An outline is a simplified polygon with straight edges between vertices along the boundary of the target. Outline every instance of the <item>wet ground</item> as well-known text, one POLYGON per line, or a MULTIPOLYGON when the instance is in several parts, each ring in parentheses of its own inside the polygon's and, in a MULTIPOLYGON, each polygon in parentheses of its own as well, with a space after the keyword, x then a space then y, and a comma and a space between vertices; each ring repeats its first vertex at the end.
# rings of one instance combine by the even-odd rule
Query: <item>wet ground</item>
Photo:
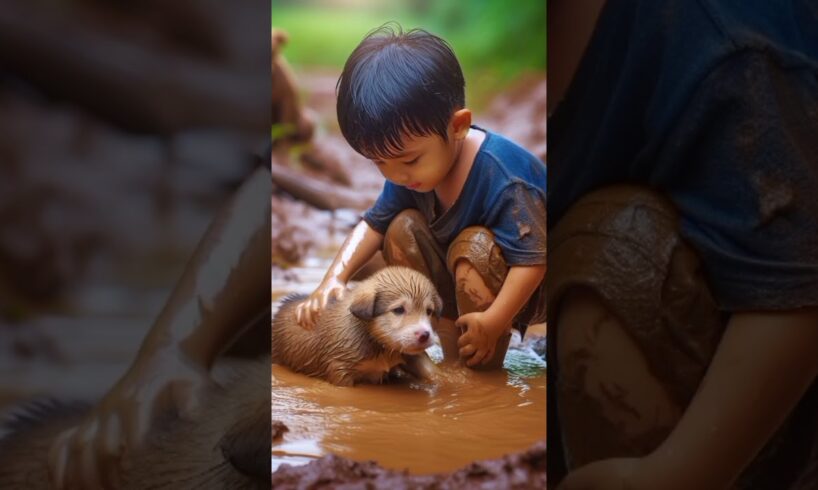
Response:
MULTIPOLYGON (((344 388, 298 374, 275 364, 272 369, 272 419, 283 422, 289 429, 272 445, 272 471, 284 464, 302 465, 331 454, 359 461, 373 460, 387 469, 408 470, 413 474, 450 472, 473 462, 524 451, 546 436, 546 384, 544 360, 528 346, 532 341, 545 334, 545 325, 530 328, 526 343, 515 337, 502 370, 494 373, 476 372, 461 366, 442 366, 439 378, 432 384, 366 385, 344 388)), ((286 268, 274 267, 271 279, 273 311, 281 297, 294 292, 308 294, 318 285, 337 250, 356 221, 359 210, 321 211, 284 197, 274 199, 274 215, 276 206, 289 208, 287 216, 278 221, 274 218, 273 240, 285 242, 294 232, 303 235, 300 260, 286 268)), ((316 138, 316 144, 329 144, 344 154, 345 166, 362 191, 375 196, 383 181, 374 166, 344 148, 336 129, 324 122, 316 138)), ((310 93, 309 104, 318 120, 332 121, 332 113, 325 108, 334 103, 332 92, 337 75, 321 72, 301 77, 310 93)), ((523 125, 513 117, 498 118, 505 103, 510 109, 515 100, 499 98, 491 109, 496 126, 477 118, 478 123, 496 131, 517 131, 518 139, 538 137, 539 125, 523 125)), ((518 106, 530 120, 537 104, 518 106)), ((541 146, 535 146, 535 151, 545 153, 544 118, 541 146)), ((433 359, 440 361, 440 349, 434 346, 429 352, 433 359)), ((536 82, 526 81, 531 90, 540 90, 536 82)), ((543 82, 541 98, 544 104, 545 95, 543 82)))
MULTIPOLYGON (((60 229, 54 231, 54 244, 86 243, 86 235, 104 243, 115 241, 94 263, 77 265, 83 281, 70 283, 79 275, 65 274, 70 285, 58 304, 36 313, 20 308, 16 320, 0 322, 0 412, 33 397, 94 400, 100 397, 127 369, 214 211, 251 167, 242 158, 241 145, 225 145, 236 150, 226 155, 187 155, 185 141, 230 137, 206 132, 181 134, 169 142, 158 138, 138 138, 112 132, 61 108, 40 114, 41 108, 22 107, 0 120, 2 127, 15 128, 23 121, 40 140, 22 146, 33 154, 20 153, 20 165, 46 151, 70 155, 85 164, 66 169, 66 175, 46 175, 31 181, 39 186, 58 182, 67 199, 59 201, 60 229), (125 222, 114 220, 131 201, 138 203, 125 222), (95 221, 105 221, 114 231, 99 238, 95 221), (219 170, 226 160, 235 161, 229 175, 219 170), (139 169, 139 180, 122 169, 139 169), (94 207, 101 200, 109 209, 94 207)), ((337 387, 272 366, 273 418, 277 416, 290 427, 272 453, 273 465, 304 463, 324 454, 336 454, 359 460, 374 459, 389 468, 408 468, 417 474, 455 469, 471 461, 523 450, 545 437, 545 375, 543 361, 527 349, 512 351, 502 373, 477 373, 463 369, 447 370, 436 385, 369 386, 350 389, 337 387)), ((338 247, 357 219, 358 210, 321 211, 279 193, 273 197, 273 246, 291 244, 291 260, 271 270, 272 302, 291 292, 310 293, 319 282, 338 247)), ((334 107, 333 90, 337 74, 318 72, 305 78, 305 87, 312 93, 310 106, 322 122, 315 138, 343 162, 357 192, 374 199, 383 181, 373 165, 350 151, 330 121, 334 107)), ((517 125, 523 137, 537 125, 517 125)), ((479 124, 502 132, 503 128, 478 120, 479 124)), ((73 264, 62 254, 56 264, 73 264)))
POLYGON ((407 469, 414 474, 436 473, 454 470, 476 460, 488 459, 523 450, 545 437, 545 374, 543 360, 526 348, 509 352, 504 370, 491 373, 478 372, 462 367, 445 367, 434 384, 407 383, 392 385, 364 385, 351 388, 335 387, 325 382, 294 373, 274 364, 272 372, 272 417, 285 423, 290 429, 273 448, 272 465, 274 470, 282 463, 301 464, 326 454, 334 454, 360 461, 374 460, 384 467, 397 470, 407 469))
MULTIPOLYGON (((433 384, 407 383, 391 385, 362 385, 351 388, 334 386, 324 381, 298 374, 278 365, 272 366, 272 419, 283 422, 289 429, 272 447, 272 467, 274 471, 282 464, 304 464, 327 454, 333 454, 359 461, 373 460, 386 468, 398 470, 407 469, 414 474, 438 473, 455 470, 473 461, 494 458, 526 449, 546 436, 545 414, 546 392, 545 362, 530 346, 531 341, 545 334, 544 324, 529 329, 525 343, 516 335, 505 361, 504 369, 496 372, 476 372, 462 366, 440 366, 439 378, 433 384)), ((279 298, 289 292, 309 293, 317 286, 331 260, 332 247, 327 247, 324 257, 314 256, 305 260, 305 264, 273 277, 274 312, 279 298)), ((430 356, 438 363, 443 356, 438 346, 429 349, 430 356)))

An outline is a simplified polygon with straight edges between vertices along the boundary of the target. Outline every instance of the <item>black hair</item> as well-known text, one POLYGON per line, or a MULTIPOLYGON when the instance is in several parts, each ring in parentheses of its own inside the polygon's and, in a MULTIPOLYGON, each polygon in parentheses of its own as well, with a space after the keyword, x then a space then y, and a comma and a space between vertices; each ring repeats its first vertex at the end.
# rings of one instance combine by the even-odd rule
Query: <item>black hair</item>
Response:
POLYGON ((450 45, 444 40, 422 29, 413 29, 404 33, 399 24, 387 23, 369 33, 355 49, 346 62, 337 86, 337 116, 342 134, 356 151, 370 158, 391 158, 402 150, 401 136, 405 134, 420 136, 436 134, 447 141, 447 127, 453 113, 465 106, 464 79, 460 65, 450 45))

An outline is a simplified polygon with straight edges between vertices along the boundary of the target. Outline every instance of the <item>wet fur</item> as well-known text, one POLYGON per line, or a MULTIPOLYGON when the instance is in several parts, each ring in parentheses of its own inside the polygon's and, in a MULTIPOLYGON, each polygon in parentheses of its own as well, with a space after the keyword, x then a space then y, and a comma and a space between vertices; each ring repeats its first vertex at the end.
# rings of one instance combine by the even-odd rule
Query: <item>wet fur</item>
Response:
MULTIPOLYGON (((269 385, 269 363, 265 359, 239 369, 224 388, 213 388, 190 420, 181 421, 170 415, 156 423, 144 449, 132 455, 122 476, 122 489, 164 488, 171 489, 226 489, 269 488, 270 476, 270 434, 258 428, 270 428, 270 404, 269 391, 258 388, 269 385)), ((47 461, 49 447, 56 436, 64 430, 81 422, 92 405, 85 403, 68 403, 52 400, 44 400, 22 406, 4 425, 4 435, 0 441, 0 488, 49 489, 47 461)))
MULTIPOLYGON (((401 321, 408 324, 413 317, 422 322, 427 308, 432 308, 434 318, 439 317, 443 302, 431 282, 419 272, 403 267, 387 267, 347 291, 342 300, 331 302, 320 314, 313 329, 308 331, 297 324, 294 310, 306 296, 298 295, 285 298, 273 320, 272 331, 272 360, 300 373, 325 379, 336 385, 350 386, 360 382, 379 383, 395 368, 399 367, 416 377, 428 378, 434 367, 425 352, 406 352, 401 349, 398 337, 404 333, 401 321), (404 302, 406 314, 399 317, 387 309, 397 302, 404 302)), ((429 323, 434 331, 434 321, 430 317, 429 323)))

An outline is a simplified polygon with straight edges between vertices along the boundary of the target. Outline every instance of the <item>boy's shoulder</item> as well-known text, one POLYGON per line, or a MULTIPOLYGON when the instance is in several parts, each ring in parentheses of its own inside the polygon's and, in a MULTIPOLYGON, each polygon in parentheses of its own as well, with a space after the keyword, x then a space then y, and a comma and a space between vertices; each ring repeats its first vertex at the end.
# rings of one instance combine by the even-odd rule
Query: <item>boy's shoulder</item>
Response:
POLYGON ((505 186, 512 182, 520 181, 537 187, 545 191, 546 175, 546 166, 538 157, 514 141, 498 133, 474 125, 476 129, 486 132, 486 137, 475 158, 475 165, 481 175, 480 180, 493 186, 505 186))

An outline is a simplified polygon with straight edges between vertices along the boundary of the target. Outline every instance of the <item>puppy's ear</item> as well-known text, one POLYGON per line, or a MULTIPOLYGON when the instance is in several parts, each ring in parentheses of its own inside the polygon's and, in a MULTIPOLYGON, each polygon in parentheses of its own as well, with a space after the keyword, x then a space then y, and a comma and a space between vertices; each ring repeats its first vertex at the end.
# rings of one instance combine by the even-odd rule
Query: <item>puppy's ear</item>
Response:
POLYGON ((377 299, 377 293, 370 290, 365 290, 368 288, 361 288, 354 292, 352 301, 349 308, 350 312, 356 317, 362 320, 367 321, 372 320, 376 315, 375 307, 377 299))
POLYGON ((440 317, 442 313, 443 303, 441 298, 438 294, 434 294, 433 300, 434 304, 434 313, 437 318, 441 318, 440 317))

